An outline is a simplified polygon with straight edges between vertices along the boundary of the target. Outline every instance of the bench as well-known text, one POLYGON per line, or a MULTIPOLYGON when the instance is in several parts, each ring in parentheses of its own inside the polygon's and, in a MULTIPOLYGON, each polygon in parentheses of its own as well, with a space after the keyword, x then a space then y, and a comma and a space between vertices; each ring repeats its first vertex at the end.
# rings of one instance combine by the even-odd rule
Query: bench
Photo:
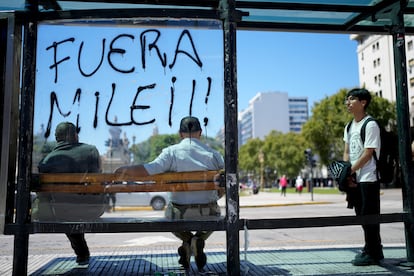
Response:
POLYGON ((224 175, 217 171, 196 171, 194 172, 171 172, 142 177, 134 177, 123 175, 108 173, 44 173, 33 175, 32 182, 31 191, 37 194, 32 205, 32 218, 37 221, 89 221, 98 219, 106 209, 108 202, 106 194, 142 192, 164 192, 218 190, 218 195, 223 194, 224 183, 219 179, 224 179, 224 175))
POLYGON ((34 174, 31 191, 35 192, 49 192, 72 193, 126 193, 135 192, 184 191, 219 190, 224 188, 224 173, 221 171, 194 171, 192 172, 171 172, 142 177, 121 176, 117 174, 109 173, 48 173, 34 174))

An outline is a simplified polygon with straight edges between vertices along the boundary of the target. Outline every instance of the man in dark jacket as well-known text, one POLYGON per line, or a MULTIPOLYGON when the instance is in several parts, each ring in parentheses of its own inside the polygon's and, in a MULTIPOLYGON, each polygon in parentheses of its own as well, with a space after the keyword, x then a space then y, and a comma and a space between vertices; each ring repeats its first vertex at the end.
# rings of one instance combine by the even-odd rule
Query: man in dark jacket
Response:
MULTIPOLYGON (((78 134, 75 125, 69 122, 62 122, 56 127, 55 134, 57 145, 38 165, 39 173, 96 173, 101 172, 99 153, 95 146, 82 143, 79 143, 78 134)), ((59 193, 38 193, 37 201, 35 204, 33 219, 45 221, 89 221, 98 218, 104 212, 105 204, 105 196, 100 194, 81 194, 59 193)), ((85 239, 84 233, 66 233, 67 236, 77 256, 76 262, 81 265, 85 265, 89 263, 90 254, 88 246, 85 239)))

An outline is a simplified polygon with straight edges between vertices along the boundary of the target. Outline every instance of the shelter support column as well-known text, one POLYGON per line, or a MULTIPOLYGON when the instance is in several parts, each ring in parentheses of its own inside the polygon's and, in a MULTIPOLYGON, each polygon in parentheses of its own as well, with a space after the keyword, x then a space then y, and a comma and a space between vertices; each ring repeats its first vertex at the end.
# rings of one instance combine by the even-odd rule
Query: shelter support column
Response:
POLYGON ((413 212, 414 208, 413 201, 414 197, 413 188, 414 181, 413 166, 411 154, 410 120, 409 111, 409 105, 407 81, 407 74, 405 48, 405 35, 403 15, 403 1, 400 1, 401 5, 394 18, 393 26, 391 32, 393 39, 394 62, 396 90, 397 120, 399 147, 399 152, 402 175, 402 184, 404 220, 407 257, 407 261, 406 265, 410 266, 414 266, 414 219, 413 212))
POLYGON ((238 130, 237 118, 238 114, 237 109, 237 90, 236 41, 235 4, 235 0, 220 0, 220 9, 223 22, 224 36, 224 101, 225 141, 225 157, 226 199, 226 230, 227 252, 227 275, 240 275, 239 228, 239 200, 238 169, 238 130))
POLYGON ((13 274, 17 276, 23 275, 27 275, 28 255, 29 232, 30 214, 29 216, 31 165, 33 122, 35 75, 35 66, 37 26, 35 20, 35 16, 38 6, 36 0, 25 3, 28 11, 25 15, 24 32, 23 60, 22 81, 20 109, 19 137, 17 190, 16 197, 16 220, 17 230, 15 234, 14 241, 13 274))

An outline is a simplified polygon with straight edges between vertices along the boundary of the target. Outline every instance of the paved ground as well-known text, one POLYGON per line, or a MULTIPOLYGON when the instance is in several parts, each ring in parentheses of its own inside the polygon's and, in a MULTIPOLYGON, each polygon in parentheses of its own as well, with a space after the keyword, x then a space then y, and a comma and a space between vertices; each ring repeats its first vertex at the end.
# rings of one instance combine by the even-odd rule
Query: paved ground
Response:
MULTIPOLYGON (((206 251, 208 259, 208 264, 203 272, 198 271, 193 260, 189 271, 184 271, 179 268, 177 261, 176 245, 164 244, 155 246, 138 248, 122 247, 115 247, 106 252, 98 252, 92 256, 89 266, 78 266, 72 253, 64 253, 60 254, 44 252, 29 255, 28 275, 226 275, 227 270, 226 253, 222 248, 208 248, 206 251)), ((404 244, 384 244, 385 261, 380 265, 361 267, 352 266, 350 262, 361 247, 350 246, 330 247, 302 247, 278 248, 250 248, 245 251, 241 248, 240 255, 241 265, 240 263, 241 275, 378 275, 414 275, 413 264, 404 265, 406 261, 406 252, 404 244)), ((312 199, 310 194, 289 194, 285 197, 269 193, 259 193, 259 195, 240 197, 240 204, 242 208, 249 206, 267 206, 309 204, 329 204, 335 202, 344 202, 344 195, 331 196, 325 195, 315 195, 312 199)), ((11 275, 13 259, 11 255, 1 255, 0 260, 0 275, 11 275)))
MULTIPOLYGON (((403 247, 385 247, 384 251, 385 259, 381 265, 362 267, 356 267, 351 265, 350 261, 359 250, 355 248, 305 248, 282 250, 258 249, 251 249, 247 252, 241 252, 241 275, 351 275, 414 275, 414 269, 399 265, 405 261, 405 251, 403 247)), ((101 253, 92 257, 89 266, 78 266, 75 262, 75 258, 71 255, 46 254, 42 255, 30 255, 29 262, 29 275, 137 275, 226 275, 226 252, 211 250, 207 252, 208 262, 204 272, 198 272, 193 259, 190 271, 185 271, 179 268, 175 248, 158 247, 142 251, 123 251, 118 248, 112 252, 101 253)), ((3 255, 0 259, 0 275, 12 275, 12 257, 3 255)))

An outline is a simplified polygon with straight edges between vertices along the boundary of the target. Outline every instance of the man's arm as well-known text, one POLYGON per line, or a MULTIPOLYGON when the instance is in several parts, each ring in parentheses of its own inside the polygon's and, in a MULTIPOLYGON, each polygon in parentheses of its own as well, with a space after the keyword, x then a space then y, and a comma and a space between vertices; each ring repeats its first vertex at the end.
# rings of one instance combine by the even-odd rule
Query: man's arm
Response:
POLYGON ((149 176, 149 174, 143 165, 133 165, 131 166, 124 166, 119 168, 115 170, 115 174, 119 175, 120 176, 131 176, 135 177, 144 176, 149 176))
POLYGON ((349 161, 349 144, 347 143, 345 143, 344 151, 343 156, 343 161, 349 161))
POLYGON ((351 173, 353 173, 355 172, 364 166, 372 157, 375 149, 373 148, 365 148, 363 153, 357 161, 352 165, 351 169, 351 173))

